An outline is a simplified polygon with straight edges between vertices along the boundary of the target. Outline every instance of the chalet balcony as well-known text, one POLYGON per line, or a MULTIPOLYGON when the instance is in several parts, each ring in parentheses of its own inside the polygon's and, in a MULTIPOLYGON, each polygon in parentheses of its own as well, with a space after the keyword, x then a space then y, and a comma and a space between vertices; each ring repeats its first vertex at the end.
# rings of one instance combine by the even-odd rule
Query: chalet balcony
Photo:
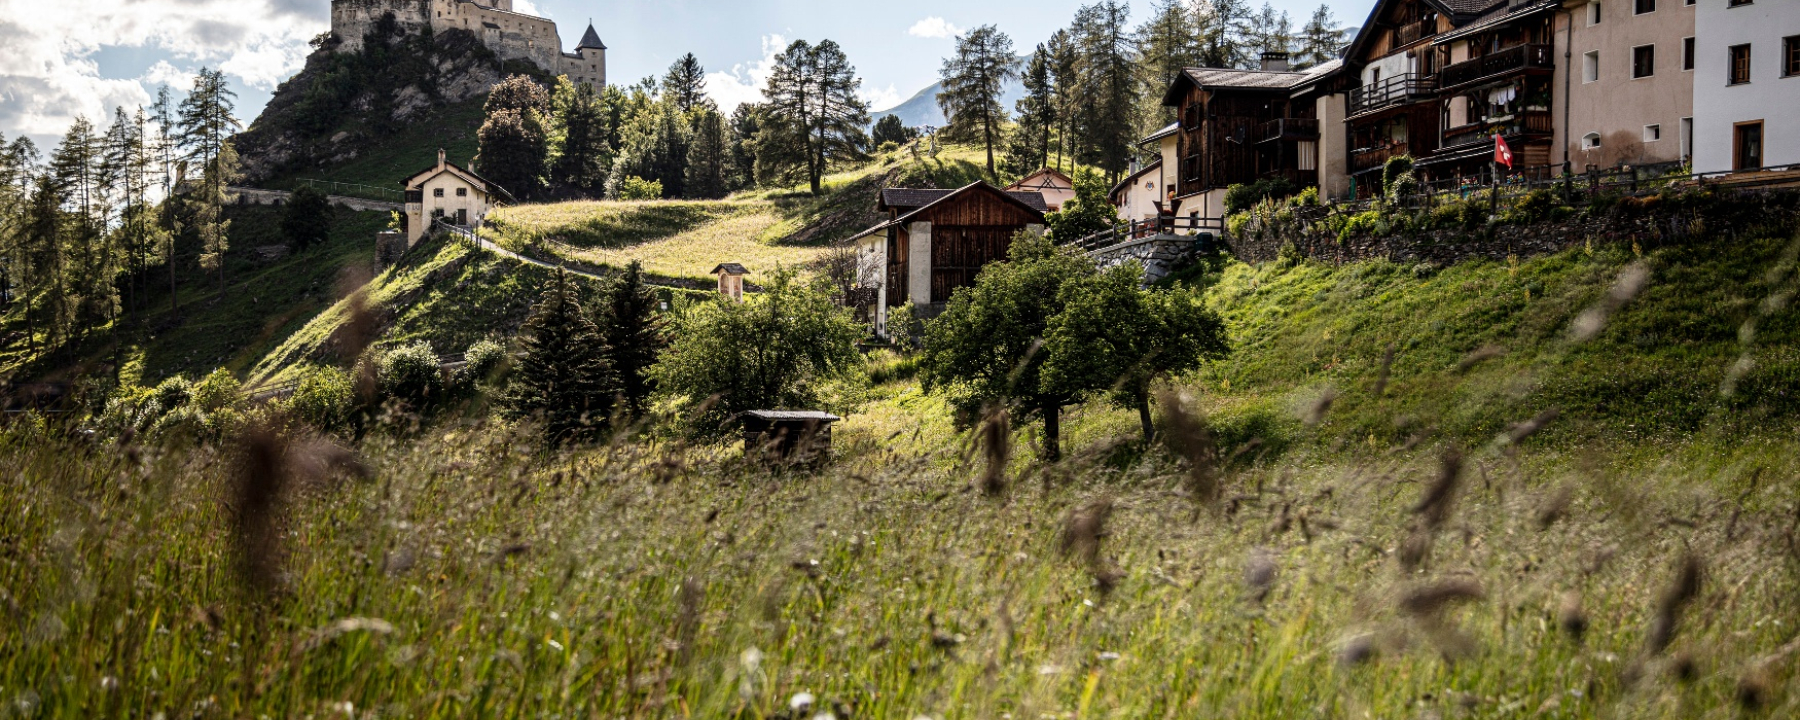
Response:
POLYGON ((1256 136, 1258 144, 1282 141, 1305 140, 1315 140, 1319 137, 1320 129, 1319 120, 1311 118, 1281 118, 1262 123, 1256 136))
POLYGON ((1353 149, 1351 153, 1351 172, 1356 173, 1384 166, 1392 158, 1409 154, 1409 146, 1403 143, 1382 146, 1353 149))
POLYGON ((1548 135, 1554 133, 1553 117, 1549 111, 1524 111, 1513 116, 1491 119, 1444 130, 1443 152, 1451 152, 1462 147, 1492 142, 1492 136, 1497 130, 1503 137, 1514 138, 1529 135, 1548 135))
POLYGON ((1420 40, 1438 35, 1438 24, 1435 18, 1405 24, 1394 31, 1394 47, 1398 48, 1410 45, 1420 40))
POLYGON ((1511 47, 1486 56, 1446 66, 1439 74, 1439 88, 1446 91, 1454 90, 1528 71, 1548 72, 1554 69, 1554 57, 1553 46, 1546 44, 1530 44, 1511 47))
POLYGON ((1409 73, 1384 80, 1373 85, 1352 89, 1349 96, 1348 113, 1352 117, 1392 107, 1408 104, 1430 98, 1436 88, 1432 81, 1416 74, 1409 73))

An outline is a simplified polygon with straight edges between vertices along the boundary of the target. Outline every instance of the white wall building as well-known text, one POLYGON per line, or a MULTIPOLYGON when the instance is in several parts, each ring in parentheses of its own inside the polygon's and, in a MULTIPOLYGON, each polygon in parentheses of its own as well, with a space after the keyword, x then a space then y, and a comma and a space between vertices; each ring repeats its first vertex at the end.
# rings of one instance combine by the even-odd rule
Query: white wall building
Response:
POLYGON ((1800 0, 1697 0, 1694 108, 1694 171, 1701 172, 1744 170, 1800 163, 1800 0))
POLYGON ((407 246, 415 245, 431 231, 432 224, 439 219, 450 224, 473 229, 480 227, 488 212, 500 204, 513 202, 513 197, 508 192, 471 171, 448 161, 445 152, 439 149, 437 164, 408 179, 405 183, 407 246))

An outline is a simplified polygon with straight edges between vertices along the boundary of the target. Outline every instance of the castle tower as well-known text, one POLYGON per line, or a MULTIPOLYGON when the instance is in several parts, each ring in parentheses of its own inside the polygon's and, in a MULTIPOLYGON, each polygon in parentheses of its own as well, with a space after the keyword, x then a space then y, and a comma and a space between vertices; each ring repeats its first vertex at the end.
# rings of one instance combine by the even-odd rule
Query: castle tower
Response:
POLYGON ((565 73, 577 82, 586 82, 602 89, 606 84, 606 47, 590 22, 572 57, 565 57, 565 73))

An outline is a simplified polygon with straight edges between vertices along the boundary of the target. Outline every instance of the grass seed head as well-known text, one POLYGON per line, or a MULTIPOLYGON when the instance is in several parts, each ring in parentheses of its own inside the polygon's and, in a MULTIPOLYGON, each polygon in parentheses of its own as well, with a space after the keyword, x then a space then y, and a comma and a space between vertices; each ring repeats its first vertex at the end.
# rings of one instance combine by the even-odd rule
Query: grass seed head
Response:
POLYGON ((1682 614, 1688 604, 1699 595, 1703 580, 1703 567, 1698 557, 1689 552, 1683 559, 1674 579, 1661 596, 1647 639, 1646 652, 1651 655, 1661 654, 1672 643, 1678 630, 1682 614))
POLYGON ((1189 409, 1178 392, 1165 388, 1159 393, 1158 404, 1163 410, 1164 425, 1163 442, 1168 449, 1188 463, 1186 489, 1197 502, 1209 503, 1217 499, 1220 491, 1219 474, 1221 470, 1218 449, 1206 420, 1202 415, 1189 409))
POLYGON ((1077 558, 1089 566, 1095 565, 1099 560, 1100 542, 1105 533, 1105 527, 1114 509, 1113 501, 1108 497, 1101 497, 1069 513, 1065 520, 1060 545, 1063 553, 1077 558))
POLYGON ((1434 530, 1440 527, 1449 517, 1459 485, 1463 466, 1463 458, 1461 452, 1453 448, 1446 452, 1442 458, 1438 476, 1411 511, 1423 520, 1427 528, 1434 530))
POLYGON ((997 407, 987 413, 981 429, 981 443, 985 458, 985 466, 978 483, 982 491, 989 495, 997 495, 1005 491, 1007 467, 1012 455, 1010 419, 1006 409, 997 407))

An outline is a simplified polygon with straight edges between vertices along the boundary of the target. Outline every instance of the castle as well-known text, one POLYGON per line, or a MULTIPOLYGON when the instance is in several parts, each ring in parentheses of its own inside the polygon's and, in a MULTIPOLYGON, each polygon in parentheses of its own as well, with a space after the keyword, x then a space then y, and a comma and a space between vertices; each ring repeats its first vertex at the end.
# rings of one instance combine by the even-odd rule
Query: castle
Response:
POLYGON ((566 76, 573 82, 601 88, 606 84, 606 48, 591 24, 573 52, 564 52, 555 21, 513 11, 513 0, 332 0, 332 31, 340 52, 356 52, 362 48, 364 35, 385 15, 391 14, 399 26, 408 32, 420 32, 427 28, 437 33, 459 28, 471 33, 502 59, 531 61, 549 74, 566 76))

